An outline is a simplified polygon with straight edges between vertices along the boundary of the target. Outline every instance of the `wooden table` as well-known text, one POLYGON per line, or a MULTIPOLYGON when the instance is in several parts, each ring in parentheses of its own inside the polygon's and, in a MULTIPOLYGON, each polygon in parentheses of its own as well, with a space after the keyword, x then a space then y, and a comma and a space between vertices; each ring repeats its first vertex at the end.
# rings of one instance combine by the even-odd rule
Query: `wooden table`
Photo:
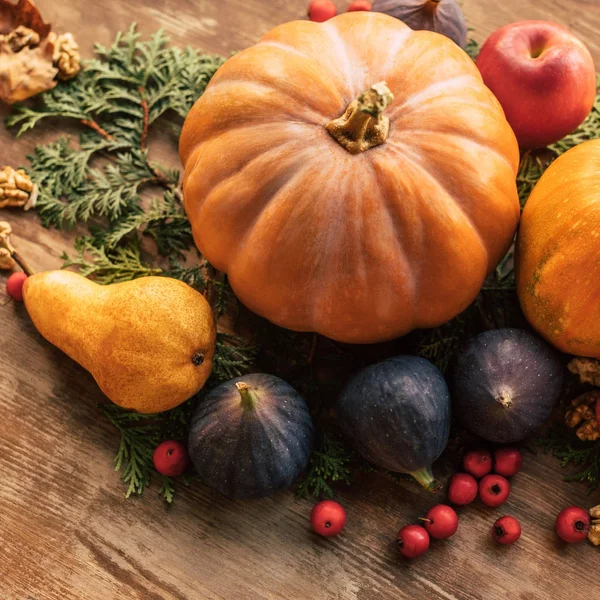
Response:
MULTIPOLYGON (((0 277, 0 328, 3 348, 0 360, 0 600, 184 600, 302 599, 309 600, 523 600, 600 598, 598 550, 586 544, 570 548, 556 543, 552 526, 557 512, 569 503, 587 506, 600 503, 598 492, 587 498, 584 488, 562 482, 558 461, 547 456, 528 456, 525 471, 517 478, 512 499, 501 509, 491 510, 476 506, 461 513, 461 527, 452 542, 439 544, 425 557, 411 564, 401 561, 391 542, 399 527, 421 515, 435 501, 411 483, 397 484, 371 473, 350 490, 340 489, 339 500, 346 506, 349 519, 345 534, 329 542, 310 534, 307 518, 312 504, 285 493, 263 501, 228 502, 200 484, 182 492, 169 509, 150 491, 141 499, 125 501, 122 486, 111 465, 118 437, 95 406, 103 398, 89 375, 36 334, 21 304, 4 304, 4 273, 0 277), (492 522, 504 512, 520 517, 525 532, 515 548, 495 548, 488 533, 492 522)), ((176 44, 192 44, 210 52, 226 53, 248 46, 273 26, 304 15, 306 0, 146 0, 137 3, 120 0, 38 0, 42 12, 58 31, 74 31, 85 56, 91 56, 93 41, 108 43, 135 18, 146 35, 163 26, 176 44)), ((481 41, 499 25, 523 19, 547 19, 563 23, 586 41, 600 66, 600 3, 596 0, 503 0, 499 2, 463 1, 474 37, 481 41)), ((37 269, 60 267, 60 253, 71 248, 72 235, 42 229, 35 214, 0 210, 0 217, 12 220, 19 247, 37 269)), ((55 138, 59 130, 50 125, 16 142, 8 132, 1 130, 0 164, 25 164, 25 155, 37 143, 55 138)), ((177 165, 175 147, 162 145, 156 157, 177 165)))

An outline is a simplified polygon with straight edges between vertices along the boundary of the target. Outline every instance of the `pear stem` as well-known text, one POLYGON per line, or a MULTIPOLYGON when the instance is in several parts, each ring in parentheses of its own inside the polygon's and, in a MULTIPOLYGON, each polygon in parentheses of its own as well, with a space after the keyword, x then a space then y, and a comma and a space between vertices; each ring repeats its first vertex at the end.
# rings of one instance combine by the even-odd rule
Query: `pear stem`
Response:
POLYGON ((378 145, 384 144, 388 137, 390 125, 389 118, 383 114, 385 110, 393 100, 394 96, 384 81, 373 85, 356 99, 350 103, 342 116, 329 122, 325 127, 331 136, 345 149, 351 154, 358 154, 378 145))
POLYGON ((240 394, 242 408, 245 410, 253 410, 258 402, 259 400, 257 393, 247 383, 243 382, 238 382, 235 384, 240 394))
POLYGON ((35 270, 33 270, 21 255, 15 250, 11 251, 11 256, 13 259, 19 266, 28 277, 35 274, 35 270))
POLYGON ((434 477, 430 467, 428 467, 409 473, 424 489, 432 493, 436 493, 440 489, 441 485, 434 477))

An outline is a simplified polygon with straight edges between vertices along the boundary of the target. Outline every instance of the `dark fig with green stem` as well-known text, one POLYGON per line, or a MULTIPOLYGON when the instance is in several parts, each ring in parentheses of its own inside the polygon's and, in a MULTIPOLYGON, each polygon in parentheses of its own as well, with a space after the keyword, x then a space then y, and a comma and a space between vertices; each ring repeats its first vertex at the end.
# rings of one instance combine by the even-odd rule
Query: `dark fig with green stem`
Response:
POLYGON ((189 436, 188 447, 190 457, 199 474, 207 484, 227 496, 237 498, 263 497, 290 486, 307 466, 313 445, 313 426, 308 407, 297 391, 280 378, 265 374, 249 374, 226 382, 213 389, 199 405, 192 420, 189 436))
POLYGON ((358 373, 347 385, 338 401, 337 409, 341 425, 347 439, 358 452, 377 466, 394 472, 411 474, 424 488, 434 492, 439 488, 432 474, 431 465, 443 452, 448 442, 450 427, 451 405, 449 390, 441 373, 430 361, 414 356, 398 356, 370 366, 358 373))

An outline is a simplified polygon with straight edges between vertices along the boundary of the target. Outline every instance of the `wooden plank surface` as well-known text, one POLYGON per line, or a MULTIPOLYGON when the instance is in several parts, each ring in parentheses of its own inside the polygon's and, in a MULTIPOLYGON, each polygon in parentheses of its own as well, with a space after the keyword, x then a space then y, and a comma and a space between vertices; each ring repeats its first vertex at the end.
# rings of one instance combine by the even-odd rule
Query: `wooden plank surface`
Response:
MULTIPOLYGON (((597 580, 598 551, 587 544, 569 548, 554 541, 553 524, 556 513, 569 503, 587 506, 600 503, 598 492, 588 498, 583 487, 562 483, 558 462, 548 457, 528 455, 525 471, 516 478, 512 498, 503 508, 492 510, 476 505, 461 513, 461 527, 452 542, 439 544, 425 557, 411 564, 400 560, 391 543, 399 527, 423 514, 436 501, 411 483, 396 484, 374 474, 366 475, 350 490, 340 490, 339 498, 349 513, 345 535, 329 541, 311 535, 306 522, 312 504, 285 492, 267 500, 245 502, 227 501, 198 483, 181 493, 170 510, 150 492, 141 499, 125 501, 122 487, 111 467, 118 436, 95 407, 103 398, 89 375, 38 336, 21 305, 5 302, 3 273, 0 277, 0 327, 3 345, 0 363, 0 600, 199 600, 309 599, 314 600, 565 600, 575 598, 600 599, 600 585, 597 580), (495 548, 488 533, 494 519, 507 512, 521 518, 524 538, 513 548, 495 548)), ((304 15, 305 0, 150 0, 135 3, 119 0, 38 0, 38 6, 58 31, 74 31, 85 56, 91 56, 93 42, 109 43, 117 32, 136 20, 146 35, 163 26, 176 44, 191 44, 208 51, 226 53, 248 46, 273 26, 304 15)), ((600 3, 596 0, 504 0, 498 2, 464 1, 464 8, 478 41, 502 24, 523 19, 549 19, 565 24, 585 40, 600 66, 600 3)), ((60 267, 60 253, 71 248, 72 235, 42 229, 35 215, 0 210, 0 218, 10 218, 15 228, 15 241, 37 269, 60 267)), ((20 165, 35 144, 55 138, 59 130, 51 125, 16 142, 5 130, 0 131, 0 164, 20 165)), ((154 158, 177 165, 174 139, 153 146, 154 158)))

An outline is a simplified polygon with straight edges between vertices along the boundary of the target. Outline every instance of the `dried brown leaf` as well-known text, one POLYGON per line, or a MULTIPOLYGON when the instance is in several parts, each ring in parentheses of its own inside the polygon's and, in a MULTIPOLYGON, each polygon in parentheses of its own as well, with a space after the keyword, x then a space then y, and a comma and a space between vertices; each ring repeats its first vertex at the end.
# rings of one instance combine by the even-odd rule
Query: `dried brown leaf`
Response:
POLYGON ((45 23, 39 11, 32 0, 0 0, 0 34, 7 34, 11 32, 21 25, 33 30, 38 33, 41 39, 46 38, 51 29, 51 25, 45 23))
POLYGON ((53 88, 58 83, 55 79, 58 71, 53 64, 53 44, 45 39, 39 46, 32 48, 26 47, 18 52, 13 52, 7 43, 0 43, 0 100, 10 104, 24 100, 36 94, 53 88))

